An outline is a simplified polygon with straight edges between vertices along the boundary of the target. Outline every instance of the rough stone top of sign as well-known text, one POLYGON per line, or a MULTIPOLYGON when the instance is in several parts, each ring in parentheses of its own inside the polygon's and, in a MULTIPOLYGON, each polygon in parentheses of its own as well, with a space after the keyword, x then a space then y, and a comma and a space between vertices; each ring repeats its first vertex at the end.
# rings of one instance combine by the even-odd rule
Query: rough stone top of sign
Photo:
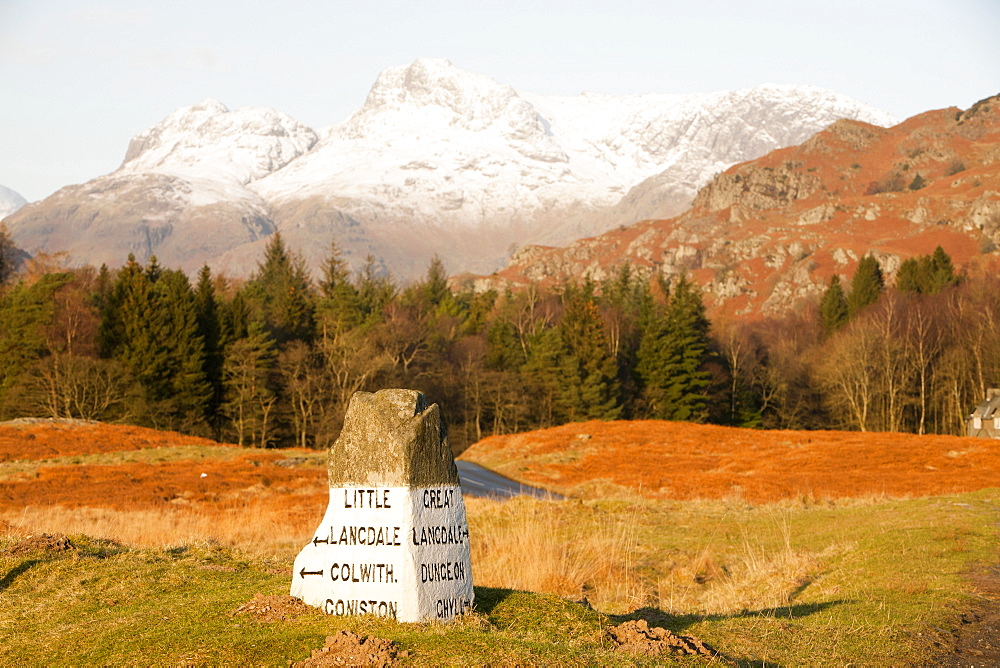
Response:
POLYGON ((356 392, 351 398, 341 434, 329 451, 328 468, 330 487, 352 485, 410 487, 459 484, 458 474, 437 404, 429 406, 423 394, 415 390, 389 389, 374 393, 356 392))

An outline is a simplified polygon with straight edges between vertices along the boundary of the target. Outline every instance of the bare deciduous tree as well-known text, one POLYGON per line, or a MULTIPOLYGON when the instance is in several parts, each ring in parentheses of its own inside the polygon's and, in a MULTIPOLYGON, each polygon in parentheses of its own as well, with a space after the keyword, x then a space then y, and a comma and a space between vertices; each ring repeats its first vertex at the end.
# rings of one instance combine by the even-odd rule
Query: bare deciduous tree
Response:
POLYGON ((852 426, 864 432, 872 428, 872 415, 879 390, 878 373, 873 361, 878 356, 878 330, 867 320, 859 320, 852 323, 829 339, 825 352, 825 358, 819 366, 819 382, 824 391, 827 402, 833 414, 838 417, 844 426, 852 426))
POLYGON ((123 366, 119 362, 56 352, 38 361, 25 376, 21 388, 21 406, 25 412, 55 418, 68 418, 109 421, 119 419, 129 419, 128 409, 132 385, 123 366))
POLYGON ((310 346, 301 341, 293 341, 279 356, 278 365, 287 397, 292 409, 292 419, 295 441, 299 447, 308 447, 311 438, 315 438, 316 424, 322 414, 324 401, 328 400, 328 392, 323 375, 322 359, 310 346))
POLYGON ((277 398, 270 386, 270 377, 273 365, 273 350, 267 337, 258 329, 247 338, 235 341, 227 347, 223 369, 223 382, 225 398, 222 408, 224 413, 232 422, 239 445, 256 445, 266 447, 271 437, 271 421, 277 398))

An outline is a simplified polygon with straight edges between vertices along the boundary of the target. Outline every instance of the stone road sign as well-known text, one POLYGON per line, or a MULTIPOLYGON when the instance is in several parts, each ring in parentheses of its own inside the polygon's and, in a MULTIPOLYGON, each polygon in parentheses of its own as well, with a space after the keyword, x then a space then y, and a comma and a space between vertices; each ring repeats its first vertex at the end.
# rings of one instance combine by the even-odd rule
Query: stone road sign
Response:
POLYGON ((330 498, 327 511, 314 536, 294 561, 291 594, 332 614, 374 614, 408 622, 446 620, 469 610, 474 602, 467 522, 457 471, 436 404, 429 407, 423 394, 410 390, 385 390, 375 393, 358 392, 351 398, 342 433, 330 450, 328 464, 330 498))

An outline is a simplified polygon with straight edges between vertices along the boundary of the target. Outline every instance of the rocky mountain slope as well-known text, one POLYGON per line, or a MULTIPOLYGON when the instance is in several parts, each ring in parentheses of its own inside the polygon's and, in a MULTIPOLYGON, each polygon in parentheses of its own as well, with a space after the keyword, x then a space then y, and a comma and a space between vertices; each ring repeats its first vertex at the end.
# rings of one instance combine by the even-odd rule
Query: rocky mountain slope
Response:
POLYGON ((698 187, 729 165, 799 142, 842 117, 888 126, 893 119, 876 109, 826 90, 801 86, 766 86, 711 94, 548 97, 523 93, 483 75, 463 71, 442 60, 420 59, 408 66, 387 69, 379 76, 362 107, 343 122, 317 132, 272 109, 229 110, 214 100, 177 111, 131 141, 120 169, 81 185, 69 186, 13 215, 8 222, 17 243, 30 250, 68 251, 75 262, 121 264, 130 251, 140 259, 156 254, 162 264, 193 271, 206 261, 218 270, 242 276, 254 268, 266 238, 276 229, 316 267, 334 238, 356 268, 369 252, 403 279, 423 273, 431 256, 439 253, 450 270, 490 271, 500 266, 514 248, 525 243, 563 243, 637 219, 675 214, 687 207, 698 187))
POLYGON ((12 213, 16 211, 27 203, 25 199, 18 193, 13 190, 0 184, 0 220, 12 213))
POLYGON ((624 262, 643 272, 661 270, 669 276, 687 272, 704 288, 707 304, 717 312, 746 313, 779 312, 820 294, 833 273, 849 279, 858 259, 872 252, 891 276, 903 259, 932 252, 940 244, 959 266, 988 265, 1000 246, 1000 95, 962 111, 954 108, 924 113, 888 129, 850 119, 839 121, 805 142, 729 168, 700 190, 688 212, 670 219, 646 221, 558 248, 537 246, 522 248, 505 269, 489 277, 463 279, 479 289, 589 275, 598 281, 609 276, 624 262))

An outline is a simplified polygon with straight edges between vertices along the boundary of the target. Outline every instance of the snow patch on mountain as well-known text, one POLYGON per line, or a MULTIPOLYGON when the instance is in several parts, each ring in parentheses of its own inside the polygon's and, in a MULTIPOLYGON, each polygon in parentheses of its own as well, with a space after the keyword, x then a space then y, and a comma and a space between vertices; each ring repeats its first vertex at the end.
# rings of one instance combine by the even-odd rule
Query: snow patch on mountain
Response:
POLYGON ((11 231, 32 248, 69 251, 86 262, 98 247, 104 255, 157 254, 162 264, 190 268, 225 257, 239 268, 274 229, 280 229, 308 255, 322 253, 335 238, 355 268, 369 252, 404 280, 421 274, 433 254, 441 255, 450 271, 489 272, 500 267, 516 247, 531 243, 561 244, 667 211, 671 216, 689 205, 697 189, 731 165, 801 141, 842 117, 890 126, 895 119, 867 105, 816 87, 767 85, 735 91, 690 95, 665 94, 548 96, 524 93, 484 75, 463 71, 444 59, 419 59, 407 66, 388 68, 378 76, 363 106, 343 122, 317 132, 271 108, 231 109, 212 99, 178 110, 132 139, 120 169, 83 185, 69 187, 12 217, 11 231))
POLYGON ((0 184, 0 220, 13 213, 25 205, 28 202, 20 194, 13 190, 0 184))
POLYGON ((231 111, 221 102, 209 99, 194 106, 178 109, 152 128, 134 137, 130 143, 119 174, 135 174, 152 173, 177 177, 191 184, 192 204, 204 205, 219 201, 252 198, 245 185, 283 167, 312 148, 318 138, 316 132, 285 114, 269 108, 248 108, 231 111))
POLYGON ((699 187, 730 165, 803 140, 843 116, 886 126, 895 122, 887 113, 816 86, 767 86, 699 95, 611 95, 547 96, 522 93, 487 76, 465 72, 446 60, 420 59, 407 67, 389 68, 378 77, 363 107, 341 124, 331 127, 310 152, 249 186, 266 200, 280 202, 314 196, 338 201, 354 218, 389 221, 411 220, 463 229, 521 224, 520 241, 566 242, 573 235, 596 233, 624 221, 595 221, 583 213, 617 205, 634 186, 665 172, 686 207, 699 187), (531 230, 542 218, 549 221, 543 228, 531 230))

